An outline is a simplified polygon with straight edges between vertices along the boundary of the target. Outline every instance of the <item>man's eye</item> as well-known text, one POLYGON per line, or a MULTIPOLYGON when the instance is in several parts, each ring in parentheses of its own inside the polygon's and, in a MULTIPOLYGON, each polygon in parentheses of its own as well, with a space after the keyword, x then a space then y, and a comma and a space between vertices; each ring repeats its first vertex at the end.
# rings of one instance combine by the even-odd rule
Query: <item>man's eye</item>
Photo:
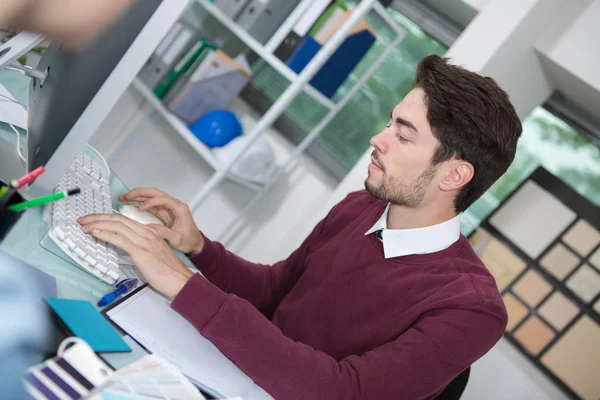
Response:
POLYGON ((391 122, 390 122, 386 125, 386 129, 387 128, 391 127, 391 122))
POLYGON ((396 135, 399 141, 405 143, 403 142, 408 142, 408 140, 404 138, 404 137, 399 134, 396 135))

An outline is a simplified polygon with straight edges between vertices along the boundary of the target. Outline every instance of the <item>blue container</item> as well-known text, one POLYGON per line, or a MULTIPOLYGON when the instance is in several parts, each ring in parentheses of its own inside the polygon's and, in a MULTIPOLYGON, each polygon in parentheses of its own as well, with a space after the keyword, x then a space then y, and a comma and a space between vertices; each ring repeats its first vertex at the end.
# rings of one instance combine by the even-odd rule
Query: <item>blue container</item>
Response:
POLYGON ((243 135, 243 129, 241 123, 234 113, 228 110, 215 110, 207 113, 196 122, 190 126, 190 130, 198 139, 209 147, 220 147, 224 146, 237 137, 243 135))

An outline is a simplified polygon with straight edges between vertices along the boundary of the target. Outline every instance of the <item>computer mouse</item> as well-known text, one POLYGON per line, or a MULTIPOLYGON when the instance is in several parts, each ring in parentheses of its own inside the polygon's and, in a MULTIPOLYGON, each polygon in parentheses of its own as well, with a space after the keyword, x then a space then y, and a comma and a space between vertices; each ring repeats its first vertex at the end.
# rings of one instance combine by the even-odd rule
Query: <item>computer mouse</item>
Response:
POLYGON ((140 211, 136 205, 130 204, 123 204, 119 210, 120 214, 133 220, 137 222, 145 225, 150 224, 156 224, 165 225, 161 220, 151 213, 146 211, 140 211))

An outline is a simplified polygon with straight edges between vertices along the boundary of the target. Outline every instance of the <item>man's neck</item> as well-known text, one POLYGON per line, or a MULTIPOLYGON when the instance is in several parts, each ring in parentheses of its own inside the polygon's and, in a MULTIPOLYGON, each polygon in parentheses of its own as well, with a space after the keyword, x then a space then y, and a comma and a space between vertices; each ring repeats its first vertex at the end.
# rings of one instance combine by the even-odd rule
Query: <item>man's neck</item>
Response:
POLYGON ((389 209, 387 219, 387 229, 412 229, 425 227, 435 225, 449 220, 453 218, 457 215, 453 209, 449 210, 425 208, 411 208, 391 203, 389 209))

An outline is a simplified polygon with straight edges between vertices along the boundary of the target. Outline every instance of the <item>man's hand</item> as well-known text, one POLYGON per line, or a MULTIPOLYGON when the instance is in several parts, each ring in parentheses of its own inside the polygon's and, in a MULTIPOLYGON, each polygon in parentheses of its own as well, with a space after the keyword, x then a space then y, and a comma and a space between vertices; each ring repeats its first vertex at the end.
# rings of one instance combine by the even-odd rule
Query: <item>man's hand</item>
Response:
POLYGON ((168 227, 153 224, 149 225, 161 238, 166 240, 175 248, 183 252, 192 256, 200 253, 204 246, 204 238, 196 225, 189 208, 186 204, 176 199, 157 189, 151 188, 137 188, 119 197, 122 202, 130 202, 134 201, 143 203, 138 207, 140 211, 146 211, 153 209, 158 218, 164 221, 168 227))
POLYGON ((118 247, 128 253, 144 278, 151 286, 164 295, 174 298, 193 275, 179 259, 168 245, 149 228, 130 219, 119 215, 111 214, 97 214, 83 217, 78 220, 84 232, 118 247))

